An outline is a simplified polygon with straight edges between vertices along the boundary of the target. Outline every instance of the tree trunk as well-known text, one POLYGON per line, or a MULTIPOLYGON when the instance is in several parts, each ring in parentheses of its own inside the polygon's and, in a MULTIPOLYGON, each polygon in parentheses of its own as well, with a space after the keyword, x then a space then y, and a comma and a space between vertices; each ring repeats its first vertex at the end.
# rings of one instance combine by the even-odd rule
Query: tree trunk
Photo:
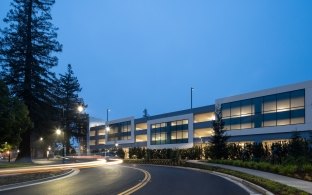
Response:
POLYGON ((32 162, 31 157, 31 150, 30 141, 31 129, 28 129, 27 131, 22 134, 22 140, 19 147, 20 152, 19 152, 17 157, 16 160, 18 162, 32 162))

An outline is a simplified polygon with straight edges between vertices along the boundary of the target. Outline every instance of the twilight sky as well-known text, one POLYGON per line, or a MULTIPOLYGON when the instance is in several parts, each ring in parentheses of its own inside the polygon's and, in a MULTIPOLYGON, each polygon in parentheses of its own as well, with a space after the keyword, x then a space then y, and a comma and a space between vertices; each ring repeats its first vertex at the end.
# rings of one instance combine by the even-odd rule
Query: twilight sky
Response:
MULTIPOLYGON (((63 52, 59 55, 59 66, 54 70, 59 73, 63 73, 68 63, 72 64, 75 73, 83 89, 81 94, 88 106, 87 111, 90 115, 99 118, 106 119, 106 109, 111 108, 109 118, 113 119, 130 116, 141 117, 144 107, 152 115, 190 108, 190 87, 194 87, 193 98, 193 108, 214 103, 215 99, 312 79, 312 0, 295 1, 291 0, 261 0, 256 1, 244 0, 129 0, 57 0, 52 10, 53 24, 59 28, 58 35, 59 42, 63 44, 63 52)), ((10 0, 1 0, 0 7, 1 28, 5 25, 2 21, 9 9, 10 0)))

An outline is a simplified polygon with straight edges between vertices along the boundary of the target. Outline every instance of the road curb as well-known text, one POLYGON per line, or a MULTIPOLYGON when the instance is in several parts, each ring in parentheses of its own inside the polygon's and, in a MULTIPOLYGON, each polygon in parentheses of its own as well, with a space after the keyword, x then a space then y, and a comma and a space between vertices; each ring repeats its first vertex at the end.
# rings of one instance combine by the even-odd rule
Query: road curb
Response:
POLYGON ((73 176, 79 173, 79 169, 71 168, 70 171, 67 172, 62 174, 50 177, 48 177, 40 179, 23 182, 12 184, 4 185, 0 186, 1 187, 0 192, 15 189, 30 186, 36 185, 53 181, 57 180, 62 179, 73 176))
POLYGON ((223 177, 226 177, 237 182, 243 184, 241 185, 247 186, 257 192, 262 193, 260 194, 270 195, 274 195, 274 194, 262 187, 248 181, 234 176, 214 171, 210 171, 216 175, 223 177))

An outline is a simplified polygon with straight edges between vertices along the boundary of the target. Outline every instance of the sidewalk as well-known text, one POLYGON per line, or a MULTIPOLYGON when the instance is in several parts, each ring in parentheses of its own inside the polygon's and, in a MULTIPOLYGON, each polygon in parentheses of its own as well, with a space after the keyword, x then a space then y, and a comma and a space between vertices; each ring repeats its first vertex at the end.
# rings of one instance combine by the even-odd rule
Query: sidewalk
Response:
POLYGON ((201 164, 218 167, 228 169, 245 173, 261 177, 278 182, 282 184, 297 188, 298 189, 305 191, 311 194, 312 194, 312 182, 310 182, 285 176, 280 175, 272 173, 261 171, 256 170, 252 169, 244 168, 228 165, 217 164, 211 163, 200 162, 196 160, 189 160, 189 162, 194 163, 201 164))

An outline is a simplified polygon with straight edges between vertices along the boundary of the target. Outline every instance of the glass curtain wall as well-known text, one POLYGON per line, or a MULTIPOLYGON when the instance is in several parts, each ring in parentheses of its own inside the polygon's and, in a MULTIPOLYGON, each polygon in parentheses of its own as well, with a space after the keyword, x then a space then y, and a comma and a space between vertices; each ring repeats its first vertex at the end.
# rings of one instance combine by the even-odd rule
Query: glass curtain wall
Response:
POLYGON ((225 127, 223 128, 229 130, 255 128, 266 127, 289 125, 296 124, 301 124, 305 122, 305 89, 299 90, 260 97, 256 98, 243 100, 229 103, 222 104, 222 115, 225 122, 225 127))
POLYGON ((124 122, 113 124, 110 125, 110 131, 108 133, 108 141, 113 141, 126 140, 130 140, 131 138, 131 121, 128 121, 124 122))
POLYGON ((151 145, 175 144, 178 143, 188 143, 188 120, 179 120, 175 121, 152 124, 151 127, 151 145))

